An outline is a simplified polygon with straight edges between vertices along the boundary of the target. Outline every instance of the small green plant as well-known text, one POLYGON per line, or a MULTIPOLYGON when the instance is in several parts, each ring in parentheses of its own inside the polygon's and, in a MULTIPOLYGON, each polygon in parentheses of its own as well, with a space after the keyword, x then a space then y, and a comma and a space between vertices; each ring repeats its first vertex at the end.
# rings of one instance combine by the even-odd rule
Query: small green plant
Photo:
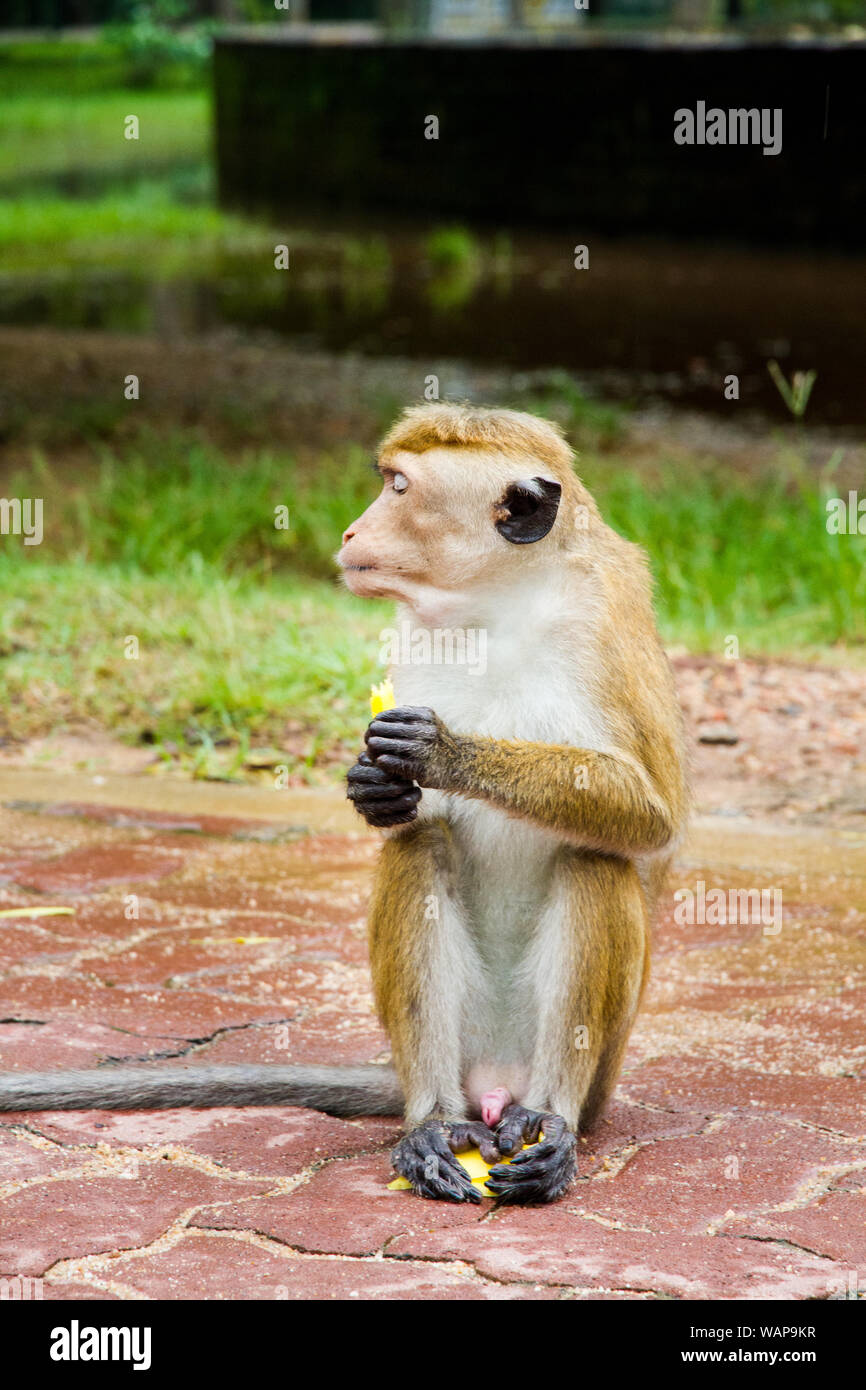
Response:
POLYGON ((428 295, 433 308, 441 312, 457 310, 469 302, 476 289, 481 275, 483 259, 480 246, 471 232, 458 226, 438 228, 431 233, 425 242, 425 250, 432 272, 428 285, 428 295))
POLYGON ((449 269, 474 263, 479 258, 479 246, 474 236, 469 230, 459 226, 437 228, 428 236, 425 247, 428 259, 438 269, 449 269))
POLYGON ((767 364, 769 372, 787 407, 796 420, 801 420, 805 412, 817 375, 816 370, 802 371, 794 371, 790 384, 776 361, 771 359, 767 364))

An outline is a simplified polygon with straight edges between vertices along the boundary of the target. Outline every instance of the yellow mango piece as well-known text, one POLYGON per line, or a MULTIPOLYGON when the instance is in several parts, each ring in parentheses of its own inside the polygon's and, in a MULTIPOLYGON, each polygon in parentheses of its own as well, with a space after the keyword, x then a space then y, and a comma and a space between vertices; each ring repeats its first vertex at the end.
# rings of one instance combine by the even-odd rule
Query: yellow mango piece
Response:
POLYGON ((396 703, 391 678, 386 678, 381 684, 371 686, 370 701, 371 714, 373 717, 384 711, 395 707, 396 703))
MULTIPOLYGON (((490 1169, 500 1163, 507 1164, 512 1161, 510 1157, 504 1157, 497 1160, 495 1164, 488 1164, 483 1158, 478 1148, 473 1148, 455 1156, 470 1178, 473 1185, 479 1189, 484 1197, 491 1198, 495 1195, 486 1190, 486 1182, 490 1169)), ((411 1190, 411 1184, 406 1178, 399 1176, 387 1185, 389 1190, 411 1190)), ((523 1150, 531 1147, 533 1145, 523 1144, 523 1150)))

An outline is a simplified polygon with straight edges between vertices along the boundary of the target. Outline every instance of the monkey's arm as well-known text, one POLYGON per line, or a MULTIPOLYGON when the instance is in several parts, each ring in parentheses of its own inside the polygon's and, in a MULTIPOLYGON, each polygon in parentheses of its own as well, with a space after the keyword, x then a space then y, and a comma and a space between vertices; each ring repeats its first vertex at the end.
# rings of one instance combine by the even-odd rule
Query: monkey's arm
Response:
POLYGON ((384 772, 417 781, 419 785, 478 799, 566 835, 583 846, 617 854, 632 855, 662 848, 672 840, 678 827, 676 788, 668 799, 639 765, 624 755, 542 743, 500 740, 452 733, 430 709, 402 707, 383 712, 372 721, 365 736, 369 755, 384 772))

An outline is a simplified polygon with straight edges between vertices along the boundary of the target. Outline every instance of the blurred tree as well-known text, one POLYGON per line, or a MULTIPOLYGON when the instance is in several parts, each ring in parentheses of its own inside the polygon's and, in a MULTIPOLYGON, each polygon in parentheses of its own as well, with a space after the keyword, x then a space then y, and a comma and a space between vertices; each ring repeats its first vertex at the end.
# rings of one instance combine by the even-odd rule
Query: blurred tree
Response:
POLYGON ((130 84, 134 86, 151 86, 164 68, 170 65, 183 65, 192 70, 202 69, 210 59, 211 20, 198 18, 196 0, 126 0, 122 21, 105 26, 104 35, 126 59, 130 84))

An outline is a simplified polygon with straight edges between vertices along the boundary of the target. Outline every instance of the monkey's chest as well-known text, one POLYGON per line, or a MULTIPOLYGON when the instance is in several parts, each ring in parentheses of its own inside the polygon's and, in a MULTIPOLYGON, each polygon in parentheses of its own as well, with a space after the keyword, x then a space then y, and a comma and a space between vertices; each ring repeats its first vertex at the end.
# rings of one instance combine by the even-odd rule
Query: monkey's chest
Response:
POLYGON ((521 956, 553 889, 554 861, 563 843, 554 833, 533 826, 481 802, 425 790, 419 811, 448 823, 454 886, 465 918, 482 955, 503 965, 521 956))
POLYGON ((492 638, 474 664, 398 665, 391 670, 397 705, 430 707, 453 732, 495 739, 524 741, 600 749, 608 744, 607 724, 590 688, 575 670, 573 661, 552 653, 543 633, 521 644, 500 637, 492 638))
MULTIPOLYGON (((597 748, 607 745, 605 723, 588 689, 583 686, 572 665, 551 656, 551 644, 524 632, 526 650, 519 654, 511 640, 498 635, 485 649, 486 664, 398 666, 393 673, 397 704, 431 707, 452 731, 487 738, 597 748)), ((519 958, 555 888, 555 860, 565 843, 559 835, 475 798, 425 790, 418 808, 419 819, 444 819, 449 826, 457 889, 468 921, 484 958, 512 964, 519 958)))

